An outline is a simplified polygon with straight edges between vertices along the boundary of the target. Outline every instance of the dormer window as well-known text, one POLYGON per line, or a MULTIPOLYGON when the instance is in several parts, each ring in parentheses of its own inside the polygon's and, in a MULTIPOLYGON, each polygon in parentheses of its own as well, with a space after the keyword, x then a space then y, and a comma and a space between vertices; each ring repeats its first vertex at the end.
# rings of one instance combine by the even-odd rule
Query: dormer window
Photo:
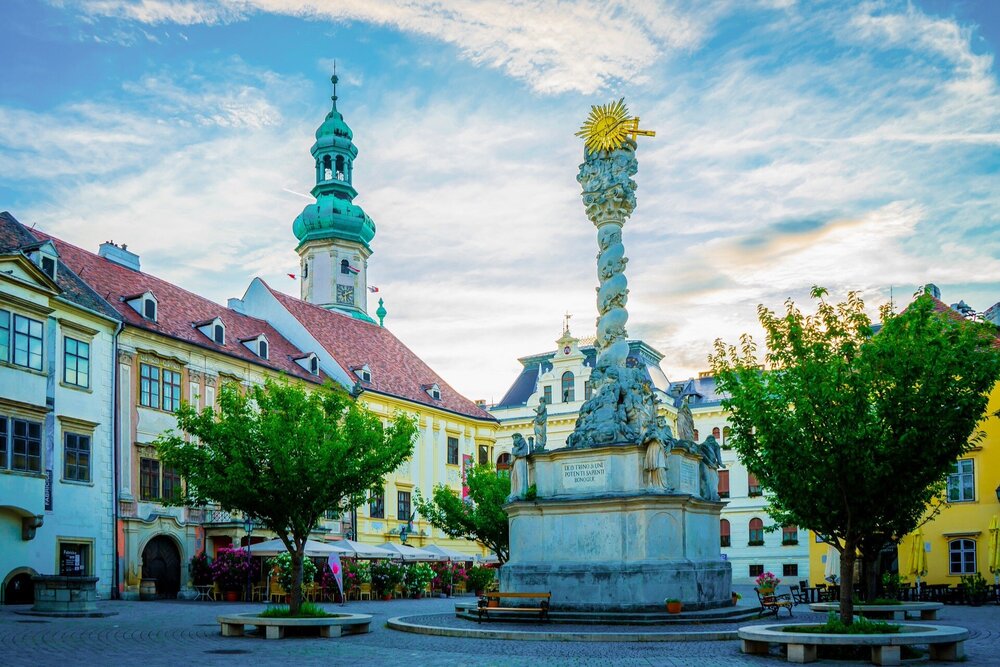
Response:
POLYGON ((193 324, 202 333, 218 345, 225 345, 226 336, 225 325, 219 317, 213 319, 193 324))
POLYGON ((52 241, 46 241, 36 245, 30 246, 33 250, 28 253, 29 257, 48 277, 54 281, 56 280, 57 263, 58 253, 52 241))
POLYGON ((372 379, 372 374, 369 367, 366 363, 364 366, 358 367, 352 369, 355 374, 361 382, 366 383, 370 383, 372 379))
POLYGON ((439 385, 436 383, 429 385, 425 385, 425 390, 432 399, 437 400, 441 400, 441 394, 439 385))
POLYGON ((314 353, 310 353, 302 356, 293 358, 294 361, 304 369, 314 376, 318 376, 320 371, 318 356, 314 353))
POLYGON ((267 339, 263 333, 255 337, 241 340, 244 345, 262 359, 268 359, 269 349, 269 344, 267 339))
POLYGON ((41 263, 41 268, 51 279, 55 280, 56 274, 56 262, 54 258, 42 256, 41 263))
POLYGON ((143 317, 149 321, 156 322, 158 314, 158 303, 151 290, 143 293, 132 296, 121 297, 126 303, 143 317))

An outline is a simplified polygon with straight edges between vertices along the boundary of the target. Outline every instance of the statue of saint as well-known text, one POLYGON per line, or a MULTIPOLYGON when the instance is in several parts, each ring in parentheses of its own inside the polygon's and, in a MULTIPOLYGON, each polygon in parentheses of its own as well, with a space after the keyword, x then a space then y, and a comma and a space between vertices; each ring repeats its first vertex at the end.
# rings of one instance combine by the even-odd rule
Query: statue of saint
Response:
POLYGON ((667 459, 664 444, 657 439, 654 439, 647 442, 644 463, 644 467, 646 474, 646 479, 647 487, 653 490, 662 490, 668 488, 667 471, 667 459))
POLYGON ((545 398, 541 396, 538 406, 535 411, 534 424, 534 449, 537 451, 543 451, 546 445, 547 419, 547 408, 545 398))
POLYGON ((677 416, 677 439, 691 442, 695 441, 693 416, 689 406, 689 401, 690 395, 685 395, 677 416))
POLYGON ((528 477, 527 462, 526 458, 530 452, 528 443, 519 432, 513 435, 512 461, 510 472, 511 492, 507 502, 522 499, 528 490, 528 477))
POLYGON ((721 456, 721 449, 715 437, 710 435, 698 447, 701 456, 700 469, 700 496, 706 500, 716 501, 720 499, 718 492, 718 470, 722 463, 721 456))

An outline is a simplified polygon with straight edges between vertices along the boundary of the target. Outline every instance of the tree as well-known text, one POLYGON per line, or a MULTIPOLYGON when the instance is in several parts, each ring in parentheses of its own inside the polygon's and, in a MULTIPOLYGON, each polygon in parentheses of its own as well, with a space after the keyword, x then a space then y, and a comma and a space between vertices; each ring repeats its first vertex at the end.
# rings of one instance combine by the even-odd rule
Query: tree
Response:
POLYGON ((995 327, 962 320, 935 311, 935 300, 923 293, 900 315, 881 309, 882 327, 876 335, 858 294, 850 292, 846 302, 834 306, 825 301, 826 290, 813 287, 812 297, 818 301, 816 314, 804 315, 789 299, 783 317, 759 305, 758 316, 767 336, 763 367, 759 365, 756 345, 749 335, 742 336, 740 349, 717 340, 710 360, 726 407, 731 413, 732 444, 748 469, 771 491, 769 512, 780 523, 809 527, 841 552, 841 620, 848 625, 852 621, 854 567, 858 550, 901 537, 915 527, 956 459, 976 441, 973 431, 987 406, 988 392, 1000 376, 1000 356, 995 346, 995 327))
POLYGON ((258 524, 278 534, 292 558, 291 614, 297 613, 301 603, 302 567, 305 545, 310 532, 325 511, 358 502, 383 485, 383 477, 404 462, 412 453, 416 427, 413 419, 399 414, 385 427, 379 418, 338 389, 329 385, 311 390, 287 382, 269 380, 263 385, 255 385, 243 392, 234 384, 225 385, 219 393, 216 411, 208 407, 201 412, 186 403, 176 413, 180 433, 170 431, 157 439, 156 446, 163 465, 175 468, 186 481, 184 492, 173 503, 199 505, 214 501, 228 511, 236 510, 255 518, 258 524))
POLYGON ((488 465, 477 465, 467 472, 466 484, 469 490, 469 500, 463 500, 451 489, 444 485, 436 485, 430 499, 424 499, 418 491, 415 500, 415 505, 420 514, 433 526, 443 531, 449 536, 455 538, 459 537, 478 542, 495 553, 502 564, 509 558, 509 528, 508 517, 503 507, 510 492, 509 475, 504 471, 497 471, 488 465))

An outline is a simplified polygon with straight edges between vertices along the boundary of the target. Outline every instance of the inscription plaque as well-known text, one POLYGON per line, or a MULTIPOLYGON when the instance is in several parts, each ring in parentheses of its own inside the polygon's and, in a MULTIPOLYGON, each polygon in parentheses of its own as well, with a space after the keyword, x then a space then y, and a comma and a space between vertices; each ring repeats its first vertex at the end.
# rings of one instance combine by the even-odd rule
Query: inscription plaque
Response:
POLYGON ((683 460, 681 463, 680 474, 681 478, 680 482, 681 486, 681 491, 687 493, 694 493, 697 489, 697 464, 688 460, 683 460))
POLYGON ((589 461, 585 462, 565 463, 562 466, 562 473, 563 487, 569 490, 602 489, 606 487, 606 470, 604 461, 589 461))

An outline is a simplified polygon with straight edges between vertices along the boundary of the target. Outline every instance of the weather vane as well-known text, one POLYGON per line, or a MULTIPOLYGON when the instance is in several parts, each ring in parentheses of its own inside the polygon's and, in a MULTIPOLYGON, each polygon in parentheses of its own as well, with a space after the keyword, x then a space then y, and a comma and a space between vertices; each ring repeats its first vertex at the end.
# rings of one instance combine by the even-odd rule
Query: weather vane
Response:
POLYGON ((639 129, 639 118, 629 116, 629 112, 624 102, 624 97, 619 100, 605 105, 592 105, 589 116, 581 128, 575 135, 584 138, 587 150, 593 152, 601 150, 608 151, 622 147, 629 136, 634 140, 638 136, 655 136, 655 131, 639 129))

